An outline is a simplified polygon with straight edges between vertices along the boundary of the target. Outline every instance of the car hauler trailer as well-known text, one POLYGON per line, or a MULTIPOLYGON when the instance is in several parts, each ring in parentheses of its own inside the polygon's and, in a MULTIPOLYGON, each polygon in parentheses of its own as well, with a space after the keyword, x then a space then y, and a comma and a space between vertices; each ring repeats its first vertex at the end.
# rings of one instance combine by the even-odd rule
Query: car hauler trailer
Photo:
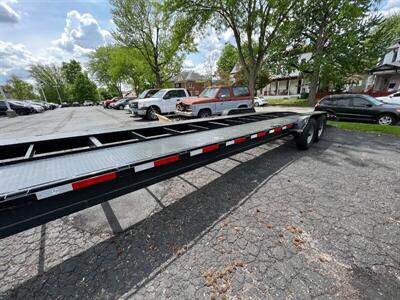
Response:
POLYGON ((110 131, 81 135, 44 138, 16 143, 0 142, 0 239, 98 204, 235 154, 288 135, 294 135, 298 148, 306 149, 321 137, 325 126, 325 112, 315 112, 308 114, 300 114, 289 112, 276 112, 272 113, 253 113, 146 126, 129 130, 110 131))

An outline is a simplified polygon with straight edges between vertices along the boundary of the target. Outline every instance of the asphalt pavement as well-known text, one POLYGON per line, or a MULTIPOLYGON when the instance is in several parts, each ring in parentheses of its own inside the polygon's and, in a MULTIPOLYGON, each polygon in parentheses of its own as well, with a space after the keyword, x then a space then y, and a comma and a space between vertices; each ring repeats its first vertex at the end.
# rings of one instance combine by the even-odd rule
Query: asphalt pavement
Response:
MULTIPOLYGON (((298 151, 290 138, 261 146, 86 210, 10 237, 0 241, 0 299, 280 299, 400 299, 400 138, 392 136, 349 132, 329 127, 325 137, 308 151, 298 151)), ((139 123, 121 111, 110 111, 99 108, 66 108, 37 115, 11 119, 0 119, 1 132, 0 139, 34 133, 38 135, 61 132, 84 131, 106 126, 111 129, 135 125, 139 123)))

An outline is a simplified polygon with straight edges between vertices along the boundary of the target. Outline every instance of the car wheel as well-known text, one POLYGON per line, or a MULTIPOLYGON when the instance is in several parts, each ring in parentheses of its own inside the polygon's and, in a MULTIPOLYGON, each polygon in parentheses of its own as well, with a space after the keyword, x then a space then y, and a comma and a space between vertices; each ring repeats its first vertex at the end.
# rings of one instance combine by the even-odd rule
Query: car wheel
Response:
POLYGON ((151 107, 149 108, 148 109, 146 115, 146 119, 151 120, 156 120, 158 119, 156 114, 160 114, 160 109, 156 107, 151 107))
POLYGON ((297 148, 301 150, 306 150, 310 148, 310 147, 314 141, 316 134, 317 130, 317 122, 314 118, 310 118, 307 125, 304 129, 302 133, 295 136, 295 140, 297 148))
POLYGON ((260 105, 258 102, 254 102, 254 106, 257 107, 261 106, 260 105))
POLYGON ((119 106, 119 109, 122 110, 125 108, 123 106, 119 106))
POLYGON ((314 142, 318 142, 320 140, 324 133, 326 125, 326 118, 323 114, 322 116, 318 117, 316 121, 317 126, 316 129, 316 133, 315 137, 314 142))
POLYGON ((202 111, 201 109, 198 115, 199 118, 206 118, 211 116, 211 111, 207 109, 203 109, 202 111))
POLYGON ((394 117, 389 114, 384 114, 379 116, 377 122, 379 125, 383 125, 386 126, 391 125, 395 123, 395 121, 394 117))

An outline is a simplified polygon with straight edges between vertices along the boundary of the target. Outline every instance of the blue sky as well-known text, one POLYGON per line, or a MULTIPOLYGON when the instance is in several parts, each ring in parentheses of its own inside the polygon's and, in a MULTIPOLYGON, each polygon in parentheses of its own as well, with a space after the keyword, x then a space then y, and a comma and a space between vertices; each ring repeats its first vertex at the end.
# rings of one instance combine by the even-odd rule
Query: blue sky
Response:
MULTIPOLYGON (((3 84, 13 73, 29 80, 27 70, 30 64, 38 62, 47 63, 58 63, 74 58, 80 60, 84 64, 87 59, 87 55, 97 47, 112 42, 110 32, 113 28, 109 0, 0 0, 0 84, 3 84)), ((196 38, 199 52, 188 56, 184 64, 185 69, 193 69, 202 73, 206 71, 207 65, 214 64, 219 55, 224 43, 232 40, 232 33, 228 31, 218 35, 212 28, 204 35, 196 38)), ((400 0, 387 0, 382 2, 380 6, 383 14, 386 15, 400 11, 400 0)))

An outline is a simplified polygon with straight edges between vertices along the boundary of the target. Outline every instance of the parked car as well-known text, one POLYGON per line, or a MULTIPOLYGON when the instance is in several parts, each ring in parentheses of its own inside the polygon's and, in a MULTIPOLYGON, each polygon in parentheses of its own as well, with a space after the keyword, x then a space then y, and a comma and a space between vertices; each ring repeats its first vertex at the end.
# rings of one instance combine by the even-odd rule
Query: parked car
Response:
POLYGON ((126 105, 127 105, 129 101, 133 99, 132 97, 126 97, 128 98, 124 98, 119 100, 115 102, 110 104, 110 107, 114 109, 116 109, 123 110, 126 105))
POLYGON ((392 94, 391 94, 387 96, 379 97, 377 97, 378 100, 383 102, 386 103, 390 103, 399 104, 400 106, 400 91, 397 92, 392 94))
POLYGON ((135 100, 130 102, 131 109, 134 116, 140 116, 146 119, 153 120, 157 119, 156 114, 170 114, 175 113, 176 108, 176 104, 183 99, 191 97, 190 93, 186 89, 180 88, 173 88, 169 89, 162 89, 149 98, 139 98, 135 100))
POLYGON ((72 105, 74 107, 79 107, 80 105, 80 103, 78 102, 73 102, 72 105))
POLYGON ((225 110, 236 108, 249 108, 253 105, 252 101, 253 97, 250 94, 248 87, 244 86, 235 86, 233 87, 224 86, 220 87, 213 87, 207 88, 195 99, 184 99, 177 104, 176 114, 185 117, 200 117, 202 118, 220 114, 225 110))
POLYGON ((26 100, 25 102, 30 104, 33 108, 36 113, 40 113, 45 111, 45 110, 44 106, 39 104, 36 102, 30 100, 26 100))
POLYGON ((114 97, 114 98, 103 101, 103 107, 106 108, 110 108, 110 106, 111 104, 116 102, 121 99, 123 98, 120 96, 118 97, 114 97))
POLYGON ((368 95, 356 94, 349 95, 333 95, 322 98, 315 106, 315 110, 320 111, 326 111, 328 114, 328 118, 334 119, 338 118, 343 119, 348 119, 364 121, 374 121, 381 125, 391 125, 397 123, 400 119, 400 105, 382 103, 375 98, 368 95))
POLYGON ((71 105, 71 103, 67 102, 62 102, 61 105, 62 109, 64 107, 70 107, 71 105))
POLYGON ((0 110, 1 114, 5 114, 6 116, 7 108, 8 110, 7 104, 9 105, 10 109, 14 110, 18 115, 28 115, 32 112, 32 108, 27 106, 23 104, 19 104, 18 101, 8 100, 4 100, 6 101, 0 101, 0 110))
POLYGON ((254 105, 255 107, 262 106, 268 102, 262 97, 254 97, 254 105))
POLYGON ((89 100, 85 100, 87 101, 84 101, 83 106, 93 106, 94 104, 94 102, 89 100))

